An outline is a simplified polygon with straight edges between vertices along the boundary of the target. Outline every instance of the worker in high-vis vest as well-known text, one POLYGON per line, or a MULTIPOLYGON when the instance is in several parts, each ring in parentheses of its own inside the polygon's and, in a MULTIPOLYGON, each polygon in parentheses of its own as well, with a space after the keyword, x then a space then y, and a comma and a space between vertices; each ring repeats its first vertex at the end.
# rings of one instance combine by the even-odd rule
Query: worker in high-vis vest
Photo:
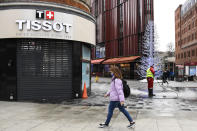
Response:
POLYGON ((148 93, 149 97, 155 96, 153 93, 153 84, 155 71, 154 70, 154 66, 153 68, 154 65, 151 66, 151 67, 147 69, 146 74, 148 85, 148 93))

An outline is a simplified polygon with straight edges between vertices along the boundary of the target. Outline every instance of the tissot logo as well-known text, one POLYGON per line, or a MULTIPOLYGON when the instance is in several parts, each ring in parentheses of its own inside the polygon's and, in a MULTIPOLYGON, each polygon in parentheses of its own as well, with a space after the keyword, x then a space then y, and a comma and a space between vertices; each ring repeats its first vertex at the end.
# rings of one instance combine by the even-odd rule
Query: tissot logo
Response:
POLYGON ((46 17, 47 20, 54 20, 54 12, 52 11, 46 11, 36 10, 36 18, 39 19, 44 19, 46 17))
POLYGON ((36 18, 39 19, 44 19, 44 11, 42 11, 36 10, 36 18))

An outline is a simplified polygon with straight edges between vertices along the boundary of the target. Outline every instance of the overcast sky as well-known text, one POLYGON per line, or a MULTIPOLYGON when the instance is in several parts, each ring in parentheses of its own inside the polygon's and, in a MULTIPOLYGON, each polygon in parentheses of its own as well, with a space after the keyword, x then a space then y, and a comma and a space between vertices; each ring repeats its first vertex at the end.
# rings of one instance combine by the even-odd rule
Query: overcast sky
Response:
POLYGON ((159 37, 159 50, 162 51, 166 51, 167 49, 167 44, 171 42, 174 43, 175 43, 175 34, 174 13, 177 8, 179 5, 180 4, 184 4, 186 0, 154 0, 154 20, 156 27, 157 33, 159 37))

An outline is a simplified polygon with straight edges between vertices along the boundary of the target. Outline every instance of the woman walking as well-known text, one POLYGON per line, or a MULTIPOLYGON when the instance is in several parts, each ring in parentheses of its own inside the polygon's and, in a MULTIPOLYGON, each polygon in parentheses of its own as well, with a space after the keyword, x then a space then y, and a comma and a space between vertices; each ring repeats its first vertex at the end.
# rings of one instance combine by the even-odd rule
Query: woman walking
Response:
POLYGON ((110 96, 110 103, 109 103, 107 119, 106 119, 105 123, 100 124, 100 128, 103 128, 108 126, 113 115, 113 112, 116 107, 118 107, 121 112, 126 116, 129 122, 128 128, 129 126, 129 128, 133 126, 135 123, 131 117, 127 110, 125 110, 124 105, 125 98, 124 97, 123 88, 122 79, 121 81, 122 77, 123 79, 122 74, 119 68, 115 66, 114 66, 110 68, 110 70, 112 77, 111 85, 110 90, 107 94, 104 95, 105 97, 110 96))

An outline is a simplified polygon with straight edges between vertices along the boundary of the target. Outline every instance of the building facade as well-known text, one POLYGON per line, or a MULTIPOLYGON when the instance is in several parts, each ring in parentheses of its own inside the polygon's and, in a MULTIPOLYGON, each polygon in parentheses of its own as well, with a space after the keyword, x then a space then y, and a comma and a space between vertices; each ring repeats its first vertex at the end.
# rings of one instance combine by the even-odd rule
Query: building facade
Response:
POLYGON ((175 12, 175 51, 176 61, 176 65, 178 69, 178 74, 180 77, 185 75, 188 76, 197 76, 197 0, 187 0, 183 5, 179 5, 175 12))
POLYGON ((69 99, 77 98, 82 96, 82 92, 85 86, 89 95, 91 90, 90 75, 91 46, 95 46, 95 19, 90 14, 89 1, 81 0, 12 0, 1 0, 0 5, 0 15, 1 19, 0 24, 0 57, 1 61, 0 66, 0 100, 7 100, 30 101, 42 101, 57 102, 69 99))
POLYGON ((145 29, 146 25, 149 20, 154 20, 154 15, 153 0, 92 0, 92 13, 96 18, 96 42, 97 44, 92 53, 92 59, 94 59, 93 63, 97 68, 96 64, 104 64, 99 67, 107 71, 110 64, 118 64, 122 68, 124 76, 127 78, 135 78, 136 61, 141 55, 142 48, 141 44, 145 29))

